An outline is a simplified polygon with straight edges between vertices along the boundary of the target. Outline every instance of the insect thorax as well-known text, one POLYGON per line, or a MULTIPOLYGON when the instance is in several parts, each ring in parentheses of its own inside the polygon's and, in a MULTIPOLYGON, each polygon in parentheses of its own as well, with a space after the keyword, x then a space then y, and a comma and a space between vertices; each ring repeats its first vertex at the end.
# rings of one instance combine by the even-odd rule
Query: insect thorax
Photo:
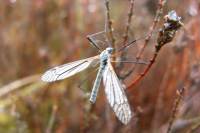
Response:
POLYGON ((108 47, 106 50, 102 51, 102 53, 100 55, 100 62, 104 67, 107 63, 107 60, 110 58, 111 54, 111 53, 112 52, 108 51, 108 47))

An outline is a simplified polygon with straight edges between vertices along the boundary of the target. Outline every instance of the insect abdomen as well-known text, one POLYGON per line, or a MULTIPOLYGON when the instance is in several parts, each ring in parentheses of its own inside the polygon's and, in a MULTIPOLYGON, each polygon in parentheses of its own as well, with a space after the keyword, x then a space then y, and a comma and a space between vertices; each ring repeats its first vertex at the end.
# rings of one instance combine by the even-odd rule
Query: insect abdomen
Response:
POLYGON ((94 83, 90 98, 90 102, 95 103, 98 91, 100 86, 101 80, 103 76, 103 71, 106 69, 104 67, 100 67, 99 72, 98 70, 97 76, 94 83))

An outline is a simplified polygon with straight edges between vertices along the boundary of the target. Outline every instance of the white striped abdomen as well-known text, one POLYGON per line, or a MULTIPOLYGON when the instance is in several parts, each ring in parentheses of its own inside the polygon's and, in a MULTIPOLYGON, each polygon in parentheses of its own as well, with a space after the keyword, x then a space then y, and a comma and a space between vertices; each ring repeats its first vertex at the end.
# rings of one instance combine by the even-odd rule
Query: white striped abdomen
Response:
POLYGON ((92 91, 90 97, 90 102, 95 103, 98 91, 100 86, 101 80, 103 76, 103 73, 105 69, 105 65, 103 64, 101 64, 99 70, 97 74, 97 76, 94 83, 92 91))

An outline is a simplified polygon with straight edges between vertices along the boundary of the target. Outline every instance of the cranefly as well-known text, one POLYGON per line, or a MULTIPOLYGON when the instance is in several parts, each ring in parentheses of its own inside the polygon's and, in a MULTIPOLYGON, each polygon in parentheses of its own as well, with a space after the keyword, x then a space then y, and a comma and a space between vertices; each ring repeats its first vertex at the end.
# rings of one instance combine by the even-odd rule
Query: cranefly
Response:
MULTIPOLYGON (((107 47, 105 50, 101 51, 100 55, 76 61, 59 66, 53 68, 48 70, 42 75, 41 79, 46 82, 51 82, 64 79, 74 75, 90 67, 94 67, 98 64, 100 64, 96 79, 95 80, 91 94, 90 99, 91 103, 95 103, 98 91, 100 86, 101 80, 103 77, 103 82, 105 87, 105 91, 107 99, 111 107, 114 111, 117 117, 123 124, 127 124, 130 120, 132 116, 132 114, 130 108, 124 89, 117 76, 112 66, 112 54, 114 49, 111 47, 107 47)), ((132 63, 147 64, 146 62, 142 61, 123 61, 126 63, 132 63)), ((125 45, 128 47, 133 43, 137 41, 135 40, 125 45)), ((101 49, 93 42, 93 46, 95 44, 95 47, 97 47, 99 51, 101 49)), ((120 49, 117 51, 119 52, 126 48, 127 47, 124 47, 120 49)))

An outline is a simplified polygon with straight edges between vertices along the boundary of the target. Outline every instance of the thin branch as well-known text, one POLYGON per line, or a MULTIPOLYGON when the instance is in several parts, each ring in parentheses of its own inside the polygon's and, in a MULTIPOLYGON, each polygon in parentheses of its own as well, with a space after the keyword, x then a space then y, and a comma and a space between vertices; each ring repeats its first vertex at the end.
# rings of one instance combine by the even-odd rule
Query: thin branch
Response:
POLYGON ((124 34, 123 39, 123 45, 125 45, 127 43, 128 39, 128 34, 130 29, 131 21, 132 23, 133 10, 134 4, 134 0, 130 0, 130 8, 128 13, 128 17, 126 25, 124 34))
POLYGON ((182 99, 184 94, 185 88, 181 88, 183 89, 177 90, 177 96, 174 102, 174 103, 171 116, 170 118, 169 125, 167 131, 167 133, 170 133, 172 128, 173 123, 176 118, 176 114, 181 100, 182 99))
POLYGON ((54 124, 55 124, 56 114, 58 110, 58 106, 57 105, 53 105, 52 112, 47 126, 46 133, 52 133, 53 131, 52 132, 53 128, 54 124))
MULTIPOLYGON (((130 6, 127 16, 128 14, 128 18, 126 24, 124 33, 123 38, 123 47, 126 47, 126 44, 128 40, 130 27, 132 21, 133 11, 134 4, 134 0, 129 0, 130 2, 130 6)), ((123 50, 123 51, 120 56, 121 60, 125 60, 126 58, 127 50, 123 50)), ((124 63, 119 63, 117 67, 118 68, 121 70, 122 70, 124 65, 122 64, 124 63)))
POLYGON ((200 122, 200 116, 195 116, 195 117, 187 119, 184 119, 180 118, 175 121, 172 127, 171 132, 173 133, 178 131, 181 132, 190 133, 194 133, 194 129, 195 131, 198 127, 200 122))
POLYGON ((33 82, 39 81, 40 80, 40 76, 42 75, 39 74, 37 75, 33 75, 20 79, 8 84, 9 85, 6 85, 0 88, 0 98, 4 97, 11 93, 12 92, 17 90, 17 89, 22 87, 33 82))
POLYGON ((187 132, 188 133, 193 133, 198 129, 200 128, 200 121, 198 122, 196 123, 198 124, 196 124, 190 128, 187 132))
POLYGON ((151 60, 150 59, 150 63, 140 75, 136 77, 133 81, 129 86, 128 88, 130 89, 131 88, 137 83, 145 76, 152 66, 154 64, 155 60, 156 59, 159 52, 164 45, 172 41, 175 36, 176 33, 178 29, 180 29, 183 24, 180 20, 181 20, 181 17, 178 16, 174 10, 172 10, 164 17, 165 21, 162 28, 160 29, 157 40, 157 45, 155 45, 155 51, 153 56, 151 60))
POLYGON ((146 74, 150 69, 154 63, 156 58, 158 54, 158 50, 157 52, 155 52, 152 58, 153 59, 151 59, 149 64, 141 74, 139 74, 139 76, 134 80, 133 81, 131 84, 132 85, 129 85, 128 89, 133 87, 133 85, 134 87, 136 83, 137 84, 146 74))
POLYGON ((115 43, 115 39, 113 34, 113 30, 112 23, 113 25, 110 15, 110 11, 109 0, 105 0, 106 14, 106 18, 105 27, 106 33, 111 40, 111 44, 108 45, 112 45, 110 46, 116 49, 115 43))
MULTIPOLYGON (((167 0, 159 0, 158 5, 158 6, 154 20, 154 21, 151 27, 150 27, 148 36, 146 38, 142 48, 141 49, 138 53, 136 57, 136 58, 138 61, 141 57, 145 49, 149 42, 156 27, 159 21, 161 16, 163 13, 163 8, 167 0)), ((131 69, 129 69, 127 73, 122 76, 121 75, 122 79, 124 79, 131 75, 131 73, 135 70, 136 66, 135 64, 131 69)), ((156 56, 158 55, 153 55, 156 56)))

